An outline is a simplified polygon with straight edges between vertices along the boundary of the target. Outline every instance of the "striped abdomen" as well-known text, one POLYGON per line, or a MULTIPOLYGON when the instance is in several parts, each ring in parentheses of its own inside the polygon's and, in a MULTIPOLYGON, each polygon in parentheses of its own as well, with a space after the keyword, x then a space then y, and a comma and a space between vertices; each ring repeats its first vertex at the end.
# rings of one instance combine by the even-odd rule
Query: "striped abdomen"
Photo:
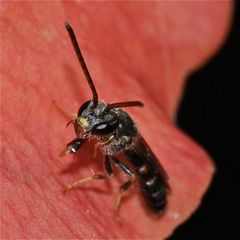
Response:
POLYGON ((158 161, 155 156, 150 149, 147 144, 141 136, 139 136, 130 149, 125 152, 126 156, 128 160, 136 169, 136 173, 139 179, 142 191, 148 206, 154 212, 158 213, 165 209, 167 202, 167 196, 169 188, 167 181, 167 176, 163 168, 158 161))

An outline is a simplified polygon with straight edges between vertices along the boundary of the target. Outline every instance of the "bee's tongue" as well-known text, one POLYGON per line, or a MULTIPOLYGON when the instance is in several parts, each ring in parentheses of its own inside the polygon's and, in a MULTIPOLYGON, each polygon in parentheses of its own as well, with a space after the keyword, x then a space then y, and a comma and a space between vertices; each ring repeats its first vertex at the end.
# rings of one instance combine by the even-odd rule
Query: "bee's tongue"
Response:
POLYGON ((2 5, 2 56, 1 80, 3 88, 2 95, 2 149, 1 162, 2 238, 10 238, 95 239, 162 239, 170 235, 177 226, 188 218, 199 205, 212 177, 214 168, 206 152, 183 133, 176 128, 173 120, 187 74, 208 59, 221 44, 228 28, 230 12, 230 1, 215 2, 196 1, 192 4, 188 1, 125 2, 88 3, 83 1, 41 2, 12 3, 5 1, 2 5), (89 168, 102 172, 102 155, 97 153, 98 159, 93 159, 93 148, 83 146, 79 153, 79 159, 69 159, 69 164, 56 156, 65 144, 75 137, 72 128, 65 129, 66 122, 51 101, 55 100, 72 112, 76 112, 79 105, 88 99, 91 94, 64 27, 65 21, 70 21, 75 28, 76 34, 86 62, 100 97, 109 102, 140 100, 145 103, 145 108, 131 108, 127 109, 136 121, 142 134, 168 173, 171 192, 167 211, 160 219, 156 219, 148 214, 135 185, 125 194, 120 212, 121 222, 115 222, 113 215, 114 194, 118 191, 120 183, 114 176, 108 184, 103 181, 93 181, 65 196, 62 195, 63 183, 70 183, 78 179, 91 175, 89 168), (62 175, 58 174, 64 169, 68 169, 68 174, 62 175))

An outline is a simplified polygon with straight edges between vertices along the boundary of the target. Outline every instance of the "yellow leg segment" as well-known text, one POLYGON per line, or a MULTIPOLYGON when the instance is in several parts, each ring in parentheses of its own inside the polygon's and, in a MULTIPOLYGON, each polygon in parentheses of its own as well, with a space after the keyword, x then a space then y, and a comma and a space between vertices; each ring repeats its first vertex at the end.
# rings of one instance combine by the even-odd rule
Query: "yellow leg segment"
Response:
POLYGON ((114 207, 114 211, 115 217, 117 220, 119 217, 119 212, 121 204, 122 196, 123 192, 124 192, 129 189, 129 187, 133 184, 136 179, 135 175, 133 175, 130 180, 121 185, 116 195, 114 207))
POLYGON ((111 175, 105 174, 107 175, 97 174, 93 174, 92 176, 86 177, 82 179, 78 180, 67 186, 66 187, 64 190, 64 193, 66 193, 73 189, 75 189, 79 187, 83 184, 88 182, 92 180, 106 180, 111 178, 112 174, 111 175))

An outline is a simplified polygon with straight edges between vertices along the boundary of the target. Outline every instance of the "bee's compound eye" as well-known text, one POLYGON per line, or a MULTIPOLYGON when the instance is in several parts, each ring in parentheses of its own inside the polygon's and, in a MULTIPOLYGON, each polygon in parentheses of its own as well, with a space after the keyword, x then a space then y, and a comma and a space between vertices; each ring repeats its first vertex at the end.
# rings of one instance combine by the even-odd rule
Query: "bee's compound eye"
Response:
POLYGON ((104 135, 109 134, 114 132, 118 126, 118 121, 114 121, 114 122, 105 123, 99 124, 93 127, 95 128, 92 129, 92 133, 98 135, 104 135))
POLYGON ((78 117, 80 117, 82 115, 83 111, 87 109, 89 104, 91 103, 91 99, 90 101, 88 101, 82 104, 78 111, 78 117))

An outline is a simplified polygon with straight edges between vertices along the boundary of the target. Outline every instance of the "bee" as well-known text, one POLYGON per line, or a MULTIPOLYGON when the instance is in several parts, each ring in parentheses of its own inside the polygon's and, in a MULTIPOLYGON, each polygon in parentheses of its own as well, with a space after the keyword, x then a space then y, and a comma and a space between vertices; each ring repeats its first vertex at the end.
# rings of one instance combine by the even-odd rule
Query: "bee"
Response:
POLYGON ((65 192, 78 187, 82 184, 95 179, 98 180, 110 179, 113 175, 112 164, 113 164, 128 176, 128 180, 120 186, 115 199, 114 209, 116 216, 118 214, 123 193, 130 188, 134 181, 138 180, 140 184, 140 188, 149 209, 154 213, 161 213, 166 208, 169 189, 167 174, 146 142, 139 132, 134 122, 128 113, 121 109, 125 107, 142 107, 143 103, 139 101, 134 101, 111 103, 106 103, 98 99, 98 95, 92 79, 84 60, 73 30, 69 23, 64 23, 70 38, 77 57, 84 73, 85 77, 92 92, 93 98, 81 105, 76 118, 70 121, 74 126, 76 134, 76 138, 67 144, 65 149, 58 155, 62 157, 68 154, 75 154, 90 137, 96 137, 104 157, 105 174, 95 174, 77 181, 66 187, 65 192), (115 156, 122 153, 131 167, 125 164, 115 156))

